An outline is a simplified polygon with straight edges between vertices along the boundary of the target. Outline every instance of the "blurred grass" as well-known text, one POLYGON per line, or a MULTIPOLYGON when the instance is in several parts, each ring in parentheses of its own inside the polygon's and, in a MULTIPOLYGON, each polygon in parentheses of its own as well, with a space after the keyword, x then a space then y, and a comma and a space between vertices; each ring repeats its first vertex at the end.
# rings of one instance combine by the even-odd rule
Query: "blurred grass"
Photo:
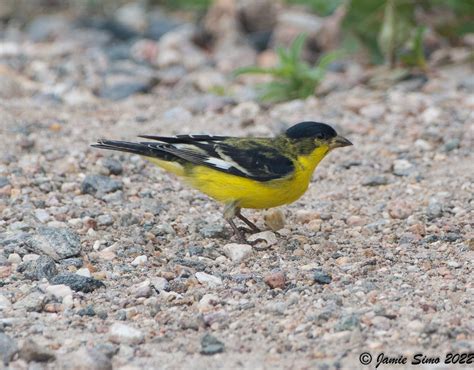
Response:
POLYGON ((255 66, 241 68, 235 71, 235 75, 250 74, 264 74, 272 76, 273 80, 257 87, 261 101, 278 102, 307 97, 314 94, 316 88, 323 80, 326 72, 330 64, 342 56, 342 52, 338 51, 334 51, 323 55, 315 66, 311 66, 302 59, 301 53, 307 36, 301 33, 293 42, 289 49, 285 49, 280 47, 276 49, 279 60, 276 67, 266 68, 255 66))

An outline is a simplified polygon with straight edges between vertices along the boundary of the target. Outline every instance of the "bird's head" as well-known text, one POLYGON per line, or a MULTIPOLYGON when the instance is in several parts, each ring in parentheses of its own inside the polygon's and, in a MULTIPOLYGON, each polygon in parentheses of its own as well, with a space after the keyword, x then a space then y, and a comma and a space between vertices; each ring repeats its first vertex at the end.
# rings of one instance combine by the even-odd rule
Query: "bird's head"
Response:
POLYGON ((310 121, 304 121, 306 122, 301 122, 287 129, 284 135, 291 140, 302 150, 307 153, 311 152, 316 148, 327 148, 327 152, 336 148, 353 145, 349 140, 337 134, 337 132, 329 125, 322 123, 310 121))

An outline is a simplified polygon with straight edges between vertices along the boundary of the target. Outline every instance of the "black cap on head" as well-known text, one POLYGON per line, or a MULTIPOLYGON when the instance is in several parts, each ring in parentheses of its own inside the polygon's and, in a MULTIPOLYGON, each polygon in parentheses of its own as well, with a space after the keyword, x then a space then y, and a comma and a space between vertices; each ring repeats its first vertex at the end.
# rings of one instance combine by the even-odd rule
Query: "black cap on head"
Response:
POLYGON ((306 122, 301 122, 293 126, 286 130, 285 135, 289 138, 293 139, 310 138, 316 138, 324 140, 328 140, 331 139, 337 135, 336 131, 330 126, 326 124, 317 122, 309 121, 304 121, 306 122))

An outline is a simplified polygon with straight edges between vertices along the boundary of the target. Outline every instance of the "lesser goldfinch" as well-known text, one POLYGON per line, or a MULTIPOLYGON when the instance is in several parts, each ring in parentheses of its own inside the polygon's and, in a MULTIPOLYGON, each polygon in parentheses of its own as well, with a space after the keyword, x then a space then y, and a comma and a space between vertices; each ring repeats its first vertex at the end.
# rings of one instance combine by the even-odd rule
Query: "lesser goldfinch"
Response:
POLYGON ((191 186, 224 204, 224 218, 231 226, 239 241, 245 242, 243 234, 233 221, 236 216, 250 228, 250 232, 260 232, 257 226, 241 214, 241 208, 266 209, 294 202, 303 195, 307 189, 313 173, 317 165, 332 149, 353 145, 350 141, 336 133, 332 127, 324 123, 305 121, 293 126, 274 138, 240 138, 224 136, 200 135, 179 135, 171 137, 153 136, 144 135, 139 137, 154 141, 131 142, 100 139, 93 147, 139 154, 160 167, 178 176, 191 186))

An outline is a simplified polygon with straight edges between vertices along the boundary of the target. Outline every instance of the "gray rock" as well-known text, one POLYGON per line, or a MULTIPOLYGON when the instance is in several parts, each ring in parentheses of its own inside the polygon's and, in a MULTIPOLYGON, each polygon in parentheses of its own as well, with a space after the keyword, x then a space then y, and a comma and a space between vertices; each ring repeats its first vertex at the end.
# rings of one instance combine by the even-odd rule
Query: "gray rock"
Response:
POLYGON ((402 159, 398 159, 393 162, 393 173, 397 176, 408 176, 414 173, 416 170, 415 166, 410 162, 408 160, 402 159))
POLYGON ((11 264, 11 263, 7 257, 2 254, 0 254, 0 266, 7 266, 11 264))
POLYGON ((137 81, 123 82, 107 85, 100 90, 99 95, 102 98, 115 101, 122 100, 132 95, 139 93, 148 93, 154 85, 151 81, 137 81))
POLYGON ((61 370, 112 370, 112 364, 109 356, 108 356, 100 350, 95 348, 88 348, 82 347, 76 351, 66 355, 58 359, 58 363, 57 367, 61 370))
POLYGON ((7 297, 7 296, 0 294, 0 312, 9 310, 12 306, 11 302, 10 301, 7 297))
POLYGON ((214 224, 205 224, 199 227, 199 232, 203 237, 208 238, 223 238, 227 236, 227 230, 222 223, 218 223, 214 224))
POLYGON ((81 192, 85 194, 91 194, 93 195, 97 193, 109 193, 114 192, 123 188, 123 184, 122 181, 113 179, 109 177, 100 175, 88 175, 83 181, 81 185, 81 192))
POLYGON ((93 306, 92 305, 88 305, 88 306, 77 311, 77 314, 80 316, 88 316, 92 317, 96 315, 96 313, 93 306))
POLYGON ((80 291, 86 293, 88 293, 105 286, 105 284, 100 281, 96 279, 83 276, 77 274, 67 273, 62 273, 64 274, 57 275, 50 280, 50 283, 56 285, 63 284, 68 286, 75 291, 80 291))
POLYGON ((388 178, 384 176, 378 175, 374 176, 372 176, 364 180, 362 183, 363 186, 378 186, 387 185, 389 182, 388 178))
POLYGON ((81 250, 80 240, 77 234, 71 230, 64 228, 60 228, 44 226, 39 228, 37 233, 32 235, 28 238, 26 246, 28 250, 41 255, 48 255, 57 261, 66 258, 75 256, 79 254, 81 250))
POLYGON ((161 38, 165 34, 178 27, 181 24, 175 20, 170 18, 169 14, 164 14, 156 11, 149 14, 149 22, 148 29, 146 32, 146 37, 153 40, 157 40, 161 38))
POLYGON ((106 214, 98 216, 97 221, 98 225, 103 226, 109 226, 113 224, 113 220, 114 221, 112 216, 108 214, 106 214))
POLYGON ((437 218, 441 216, 443 212, 443 208, 441 204, 435 199, 430 199, 426 212, 427 216, 431 219, 437 218))
POLYGON ((62 266, 73 266, 79 269, 80 268, 83 266, 84 262, 81 257, 72 257, 74 258, 69 258, 61 260, 61 262, 60 262, 62 266))
POLYGON ((321 284, 330 284, 332 280, 332 277, 321 269, 318 269, 313 272, 313 279, 316 283, 321 284))
POLYGON ((9 178, 4 177, 0 177, 0 188, 6 187, 5 186, 10 184, 9 180, 7 179, 9 178))
POLYGON ((6 254, 16 253, 22 255, 26 254, 28 249, 27 250, 27 245, 29 237, 28 233, 21 231, 16 232, 5 232, 0 234, 0 245, 3 249, 6 254))
POLYGON ((55 355, 48 349, 38 344, 34 341, 28 337, 24 342, 19 352, 19 357, 28 362, 47 362, 51 361, 55 359, 55 355))
POLYGON ((0 333, 0 354, 4 365, 7 366, 9 363, 13 358, 18 351, 18 347, 16 341, 12 338, 5 334, 1 332, 0 333))
POLYGON ((40 280, 44 278, 49 280, 58 273, 54 260, 48 256, 44 255, 33 261, 24 262, 18 266, 17 271, 23 273, 26 278, 32 280, 40 280))
POLYGON ((123 166, 122 166, 121 162, 116 159, 109 157, 108 157, 103 160, 103 166, 109 170, 110 174, 117 175, 118 175, 122 174, 123 170, 123 166))
POLYGON ((46 297, 45 295, 39 292, 35 291, 27 295, 21 299, 16 302, 13 306, 14 309, 24 309, 28 312, 41 312, 45 303, 46 297))
POLYGON ((223 342, 222 342, 212 335, 208 333, 202 337, 201 342, 201 354, 208 355, 212 355, 223 352, 225 347, 223 342))
POLYGON ((41 15, 34 19, 30 24, 27 31, 29 36, 32 41, 37 42, 41 42, 45 41, 50 38, 57 36, 62 33, 68 28, 69 28, 69 24, 64 17, 53 15, 41 15))
POLYGON ((166 279, 162 277, 154 277, 150 279, 152 284, 153 288, 159 292, 166 291, 166 292, 170 290, 170 285, 166 279))
POLYGON ((460 140, 456 138, 449 140, 445 143, 443 147, 444 151, 449 152, 455 149, 459 148, 460 144, 460 140))
POLYGON ((42 209, 38 209, 36 210, 35 211, 35 217, 39 222, 44 223, 50 220, 50 215, 46 210, 42 209))
POLYGON ((177 258, 179 259, 174 259, 173 262, 180 265, 192 268, 198 271, 204 271, 208 266, 206 262, 199 260, 190 259, 186 258, 177 258))
POLYGON ((350 314, 342 317, 336 324, 334 328, 335 331, 339 331, 352 330, 360 326, 360 321, 358 315, 354 314, 350 314))

